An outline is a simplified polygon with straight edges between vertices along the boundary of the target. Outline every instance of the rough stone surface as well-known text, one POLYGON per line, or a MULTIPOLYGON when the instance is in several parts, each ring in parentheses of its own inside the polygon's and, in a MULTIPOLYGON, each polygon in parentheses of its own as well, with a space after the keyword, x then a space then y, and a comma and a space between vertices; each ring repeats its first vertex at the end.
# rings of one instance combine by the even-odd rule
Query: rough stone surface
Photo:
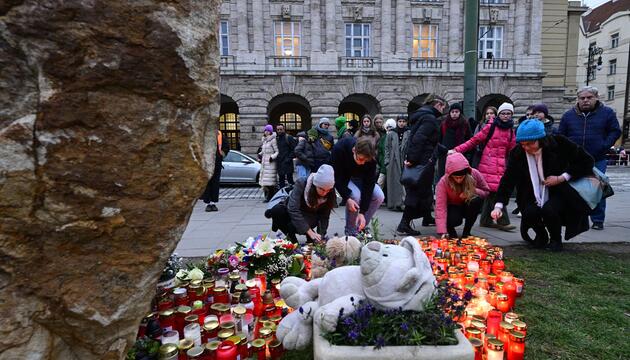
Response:
POLYGON ((147 313, 155 285, 167 257, 174 249, 186 225, 194 203, 203 187, 214 157, 216 122, 219 110, 217 28, 219 0, 126 1, 122 0, 0 0, 0 359, 65 359, 122 358, 135 335, 140 319, 147 313))

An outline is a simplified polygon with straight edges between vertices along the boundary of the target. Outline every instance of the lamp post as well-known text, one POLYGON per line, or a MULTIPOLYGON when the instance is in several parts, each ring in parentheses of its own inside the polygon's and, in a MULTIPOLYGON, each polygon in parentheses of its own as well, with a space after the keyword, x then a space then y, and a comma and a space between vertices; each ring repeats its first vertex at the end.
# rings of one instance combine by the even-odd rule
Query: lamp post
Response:
POLYGON ((598 70, 601 70, 602 66, 602 59, 601 54, 603 53, 603 49, 600 47, 592 46, 587 50, 589 51, 588 55, 587 72, 586 85, 588 86, 592 75, 598 70), (597 63, 595 66, 595 57, 598 56, 597 63))

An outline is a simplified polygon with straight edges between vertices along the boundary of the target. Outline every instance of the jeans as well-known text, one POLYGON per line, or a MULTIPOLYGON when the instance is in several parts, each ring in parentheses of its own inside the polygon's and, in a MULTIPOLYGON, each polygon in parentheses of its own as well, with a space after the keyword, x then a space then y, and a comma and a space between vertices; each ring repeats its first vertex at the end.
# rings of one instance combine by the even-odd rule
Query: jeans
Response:
MULTIPOLYGON (((371 219, 384 200, 384 194, 380 187, 375 183, 370 203, 368 208, 364 215, 366 222, 366 228, 369 224, 371 219)), ((359 233, 356 224, 359 212, 350 212, 346 206, 345 214, 346 218, 345 235, 351 236, 355 236, 359 233)), ((361 200, 361 192, 360 187, 362 187, 362 179, 354 178, 348 183, 348 187, 351 191, 351 196, 349 197, 359 204, 361 200)))
POLYGON ((296 165, 296 169, 298 178, 307 178, 310 173, 310 172, 305 166, 301 165, 296 165))
MULTIPOLYGON (((591 211, 590 218, 593 223, 598 222, 603 223, 605 219, 606 199, 602 198, 602 199, 596 207, 596 208, 591 211)), ((607 160, 603 160, 595 161, 594 166, 603 173, 605 173, 607 165, 607 160)))

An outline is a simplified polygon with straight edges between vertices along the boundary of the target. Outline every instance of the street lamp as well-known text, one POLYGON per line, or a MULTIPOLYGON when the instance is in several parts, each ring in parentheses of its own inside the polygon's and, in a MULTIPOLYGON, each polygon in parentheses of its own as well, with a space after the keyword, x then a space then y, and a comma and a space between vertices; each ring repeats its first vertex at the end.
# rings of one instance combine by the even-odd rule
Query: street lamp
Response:
POLYGON ((602 59, 601 54, 603 53, 603 49, 600 47, 592 46, 587 50, 589 51, 588 55, 587 72, 586 85, 588 86, 592 75, 594 75, 596 71, 601 70, 602 66, 602 59), (598 57, 596 65, 594 64, 596 55, 598 57))

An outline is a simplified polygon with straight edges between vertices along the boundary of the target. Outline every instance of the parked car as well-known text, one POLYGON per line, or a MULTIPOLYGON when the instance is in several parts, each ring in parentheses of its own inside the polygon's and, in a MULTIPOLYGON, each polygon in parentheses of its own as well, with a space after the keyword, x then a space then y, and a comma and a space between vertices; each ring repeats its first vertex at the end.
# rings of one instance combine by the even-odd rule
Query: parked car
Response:
POLYGON ((251 183, 256 184, 258 181, 261 168, 261 164, 253 158, 236 150, 230 150, 227 155, 223 160, 223 168, 220 179, 220 183, 251 183))

